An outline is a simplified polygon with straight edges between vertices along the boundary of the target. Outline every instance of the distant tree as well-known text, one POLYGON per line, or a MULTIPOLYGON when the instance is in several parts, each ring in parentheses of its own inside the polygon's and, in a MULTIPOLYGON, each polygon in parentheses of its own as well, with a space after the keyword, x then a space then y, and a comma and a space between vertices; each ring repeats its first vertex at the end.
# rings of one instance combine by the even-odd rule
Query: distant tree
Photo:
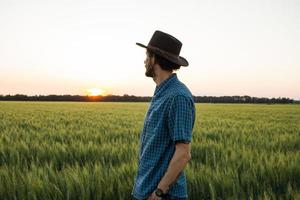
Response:
MULTIPOLYGON (((93 102, 97 102, 101 101, 108 102, 147 102, 151 101, 152 97, 146 96, 137 96, 125 94, 122 96, 117 95, 97 96, 91 96, 69 95, 40 95, 30 96, 19 94, 14 95, 0 95, 0 100, 5 101, 70 101, 93 102)), ((194 101, 197 103, 254 103, 275 104, 273 103, 287 104, 296 103, 300 103, 300 101, 295 101, 292 99, 283 97, 275 98, 271 98, 271 99, 263 97, 260 98, 256 97, 251 97, 246 95, 240 96, 234 95, 236 96, 222 96, 218 97, 214 96, 193 96, 194 101)))

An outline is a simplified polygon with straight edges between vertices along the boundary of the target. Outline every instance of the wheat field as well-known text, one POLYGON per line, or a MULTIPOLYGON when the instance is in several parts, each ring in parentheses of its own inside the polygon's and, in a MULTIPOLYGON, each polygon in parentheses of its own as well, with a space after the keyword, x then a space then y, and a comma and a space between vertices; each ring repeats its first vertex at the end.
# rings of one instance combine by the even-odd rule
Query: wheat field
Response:
MULTIPOLYGON (((149 103, 112 103, 104 102, 92 103, 50 102, 0 102, 0 199, 7 200, 25 199, 29 200, 54 199, 52 200, 130 199, 135 174, 137 170, 137 161, 139 142, 139 136, 142 129, 144 119, 149 103)), ((192 158, 185 170, 187 178, 189 199, 195 200, 202 199, 300 199, 300 105, 217 104, 200 104, 196 103, 196 118, 192 140, 192 158)))

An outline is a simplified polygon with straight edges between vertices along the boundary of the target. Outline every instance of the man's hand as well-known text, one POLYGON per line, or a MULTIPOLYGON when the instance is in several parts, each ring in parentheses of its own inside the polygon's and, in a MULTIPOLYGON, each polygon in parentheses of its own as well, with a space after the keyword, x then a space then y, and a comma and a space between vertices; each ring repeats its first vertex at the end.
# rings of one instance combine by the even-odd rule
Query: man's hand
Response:
POLYGON ((155 191, 150 195, 152 196, 149 196, 147 200, 160 200, 163 198, 156 196, 155 191))

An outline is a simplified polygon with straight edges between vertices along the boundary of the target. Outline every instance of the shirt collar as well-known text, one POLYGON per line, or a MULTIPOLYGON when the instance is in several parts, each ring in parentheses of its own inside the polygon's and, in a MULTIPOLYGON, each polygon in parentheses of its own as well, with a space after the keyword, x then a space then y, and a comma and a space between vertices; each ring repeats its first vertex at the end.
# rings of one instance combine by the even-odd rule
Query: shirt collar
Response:
POLYGON ((174 82, 172 81, 177 80, 177 75, 176 73, 172 73, 168 78, 163 81, 157 86, 156 86, 154 94, 154 96, 158 96, 159 92, 160 93, 172 83, 170 82, 174 82))

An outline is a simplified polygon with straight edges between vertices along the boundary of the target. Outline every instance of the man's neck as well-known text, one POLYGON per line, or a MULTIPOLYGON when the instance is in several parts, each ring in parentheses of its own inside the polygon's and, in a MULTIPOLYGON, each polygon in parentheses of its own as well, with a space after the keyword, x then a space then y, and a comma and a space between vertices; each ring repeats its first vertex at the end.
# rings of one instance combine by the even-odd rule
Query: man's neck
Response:
POLYGON ((173 73, 174 72, 167 72, 165 73, 159 73, 157 76, 153 77, 153 79, 157 86, 159 86, 162 82, 170 77, 173 73))

